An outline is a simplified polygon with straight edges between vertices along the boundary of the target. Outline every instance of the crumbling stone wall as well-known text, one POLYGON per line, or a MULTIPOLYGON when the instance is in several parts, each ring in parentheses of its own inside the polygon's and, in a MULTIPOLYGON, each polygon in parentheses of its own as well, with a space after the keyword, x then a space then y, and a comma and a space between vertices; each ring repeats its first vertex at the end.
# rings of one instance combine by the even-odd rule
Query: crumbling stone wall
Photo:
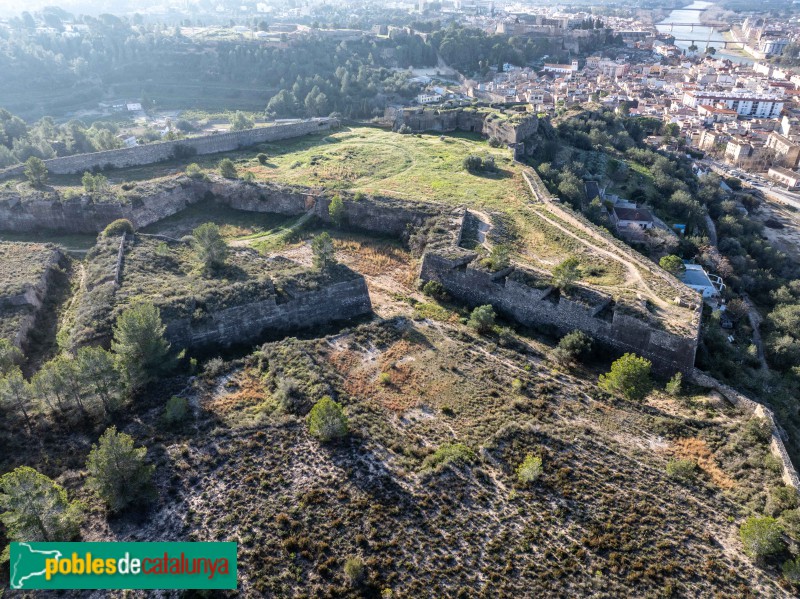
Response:
POLYGON ((29 313, 23 318, 10 341, 16 346, 24 351, 27 349, 31 332, 35 325, 47 296, 51 293, 56 270, 66 265, 68 259, 59 249, 54 247, 47 263, 45 270, 37 281, 27 287, 20 293, 12 295, 0 296, 0 309, 26 307, 29 313))
MULTIPOLYGON (((178 157, 195 154, 202 155, 231 151, 256 144, 281 140, 329 130, 333 126, 337 124, 336 119, 319 118, 297 122, 277 124, 235 132, 208 135, 174 141, 161 142, 134 147, 50 159, 45 161, 49 172, 55 174, 78 174, 88 171, 141 166, 166 161, 178 157)), ((0 179, 22 175, 25 166, 21 165, 0 171, 0 179)))
POLYGON ((416 133, 431 131, 449 132, 454 131, 476 132, 486 137, 495 138, 506 144, 516 144, 532 137, 538 130, 538 119, 536 115, 528 113, 523 115, 511 112, 506 115, 493 111, 469 109, 440 109, 429 107, 405 109, 387 109, 385 116, 392 123, 395 131, 404 125, 416 133))
POLYGON ((353 277, 301 293, 295 294, 287 300, 278 303, 273 293, 257 301, 233 306, 210 314, 198 321, 188 318, 166 322, 166 338, 176 347, 190 347, 194 348, 212 345, 228 346, 257 341, 267 333, 289 332, 349 319, 368 314, 372 309, 365 279, 354 273, 353 277))
POLYGON ((549 325, 560 335, 577 329, 589 334, 600 343, 620 352, 634 352, 652 361, 654 371, 668 375, 680 371, 688 373, 693 369, 698 339, 698 334, 683 336, 662 330, 649 323, 624 313, 615 306, 609 297, 594 291, 586 294, 591 299, 579 301, 564 297, 551 287, 530 283, 538 277, 533 273, 517 268, 495 273, 489 272, 478 264, 476 254, 453 247, 431 249, 424 254, 419 278, 426 282, 432 280, 440 282, 450 294, 471 306, 491 304, 500 312, 527 326, 549 325))

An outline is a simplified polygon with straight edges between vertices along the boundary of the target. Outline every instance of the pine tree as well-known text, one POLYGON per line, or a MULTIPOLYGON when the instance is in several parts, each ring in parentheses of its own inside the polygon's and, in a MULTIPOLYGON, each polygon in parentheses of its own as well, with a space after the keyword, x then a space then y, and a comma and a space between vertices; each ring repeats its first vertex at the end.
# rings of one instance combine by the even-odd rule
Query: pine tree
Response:
POLYGON ((155 467, 145 462, 147 448, 135 448, 133 438, 124 433, 120 433, 112 426, 106 430, 97 444, 93 445, 87 461, 87 469, 89 473, 88 486, 96 492, 112 511, 116 512, 150 497, 152 493, 152 477, 155 467))

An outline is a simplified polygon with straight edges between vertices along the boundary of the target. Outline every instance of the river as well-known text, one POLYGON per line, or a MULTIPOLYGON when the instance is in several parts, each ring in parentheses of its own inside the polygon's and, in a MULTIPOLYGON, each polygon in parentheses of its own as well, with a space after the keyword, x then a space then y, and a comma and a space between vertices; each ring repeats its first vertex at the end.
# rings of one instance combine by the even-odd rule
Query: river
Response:
POLYGON ((723 34, 711 27, 703 25, 692 26, 691 24, 700 22, 700 11, 690 9, 706 9, 715 3, 698 0, 682 8, 674 10, 662 21, 655 25, 659 32, 672 34, 676 38, 675 45, 683 50, 687 50, 693 41, 698 48, 698 52, 703 52, 707 45, 714 47, 717 51, 715 56, 729 59, 734 62, 745 63, 753 63, 754 59, 722 49, 724 40, 723 34), (665 25, 665 23, 674 23, 674 25, 665 25))

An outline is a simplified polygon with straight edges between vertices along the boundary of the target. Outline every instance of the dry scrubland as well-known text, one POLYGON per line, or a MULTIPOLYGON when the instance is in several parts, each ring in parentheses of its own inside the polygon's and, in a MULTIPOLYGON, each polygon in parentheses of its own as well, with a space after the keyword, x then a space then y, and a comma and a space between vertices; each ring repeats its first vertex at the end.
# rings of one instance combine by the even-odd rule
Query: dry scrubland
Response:
POLYGON ((655 393, 644 403, 630 403, 609 397, 589 382, 596 372, 558 373, 542 358, 546 347, 529 338, 507 335, 489 340, 474 336, 463 327, 400 318, 322 339, 273 342, 234 367, 222 367, 183 390, 195 412, 181 431, 164 430, 155 398, 140 406, 141 418, 127 430, 146 443, 158 465, 159 503, 145 519, 114 520, 109 527, 97 513, 86 526, 86 538, 177 538, 239 541, 241 592, 274 596, 376 594, 387 587, 397 596, 525 596, 533 590, 547 596, 706 596, 735 597, 785 595, 740 552, 736 521, 764 502, 766 485, 780 484, 779 474, 769 468, 768 445, 756 438, 746 418, 712 397, 691 394, 680 401, 655 393), (353 434, 349 441, 324 447, 308 435, 302 417, 321 394, 333 394, 347 409, 353 434), (666 476, 665 466, 671 457, 697 458, 701 468, 697 483, 681 483, 666 476), (542 457, 545 472, 539 481, 527 487, 516 482, 515 470, 528 452, 542 457), (368 574, 363 587, 351 588, 342 570, 346 559, 362 558, 368 574), (298 382, 293 401, 286 403, 277 386, 286 378, 298 382), (451 444, 450 459, 438 450, 451 444))

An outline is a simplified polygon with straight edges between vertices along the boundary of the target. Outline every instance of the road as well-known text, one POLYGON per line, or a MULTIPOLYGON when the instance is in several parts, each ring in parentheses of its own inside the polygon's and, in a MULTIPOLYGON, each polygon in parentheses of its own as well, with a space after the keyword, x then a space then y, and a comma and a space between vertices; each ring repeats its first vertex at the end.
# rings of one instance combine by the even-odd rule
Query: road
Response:
MULTIPOLYGON (((761 192, 765 198, 800 209, 800 194, 792 192, 777 186, 771 186, 763 177, 747 173, 754 180, 750 182, 742 180, 742 184, 743 188, 749 188, 761 192)), ((736 176, 729 173, 730 168, 729 166, 707 158, 700 162, 714 171, 724 177, 736 176)))

